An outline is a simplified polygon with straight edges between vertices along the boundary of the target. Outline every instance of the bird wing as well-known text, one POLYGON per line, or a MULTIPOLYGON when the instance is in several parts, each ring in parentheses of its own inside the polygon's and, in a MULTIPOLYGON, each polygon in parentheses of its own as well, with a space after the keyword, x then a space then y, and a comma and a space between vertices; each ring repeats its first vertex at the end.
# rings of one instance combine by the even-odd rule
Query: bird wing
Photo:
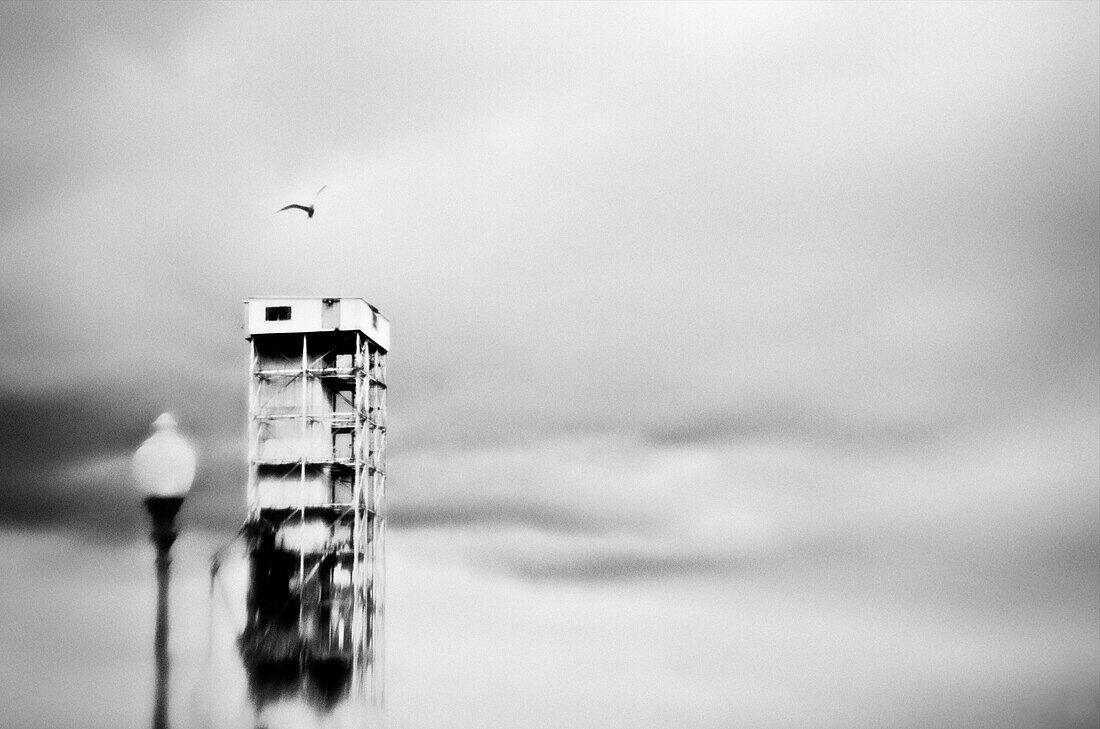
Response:
POLYGON ((314 202, 315 202, 323 190, 327 188, 327 184, 321 187, 317 192, 314 197, 314 202))
POLYGON ((309 213, 310 209, 306 207, 299 204, 289 204, 275 212, 280 212, 291 209, 299 209, 305 212, 309 213))

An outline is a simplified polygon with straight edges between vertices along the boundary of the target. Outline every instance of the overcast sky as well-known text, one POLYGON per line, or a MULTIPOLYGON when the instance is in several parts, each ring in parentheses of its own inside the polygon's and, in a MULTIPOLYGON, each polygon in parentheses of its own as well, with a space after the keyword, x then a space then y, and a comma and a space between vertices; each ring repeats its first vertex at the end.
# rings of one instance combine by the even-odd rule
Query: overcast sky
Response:
POLYGON ((173 712, 180 727, 202 727, 207 560, 243 519, 247 356, 241 302, 247 295, 363 295, 394 322, 390 377, 387 688, 392 729, 489 727, 751 729, 1085 728, 1100 720, 1100 3, 1036 4, 0 4, 0 335, 0 728, 143 727, 151 708, 152 554, 127 462, 158 413, 172 409, 200 450, 201 466, 176 557, 173 712), (310 198, 326 184, 314 218, 274 210, 310 198))

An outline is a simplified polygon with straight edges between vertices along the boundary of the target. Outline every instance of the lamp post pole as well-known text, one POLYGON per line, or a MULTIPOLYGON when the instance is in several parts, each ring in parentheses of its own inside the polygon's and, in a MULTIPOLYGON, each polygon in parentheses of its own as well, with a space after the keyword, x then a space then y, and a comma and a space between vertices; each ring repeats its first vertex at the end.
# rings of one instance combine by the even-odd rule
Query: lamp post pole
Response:
POLYGON ((152 729, 168 729, 168 679, 169 667, 168 644, 168 595, 170 559, 170 549, 178 534, 175 523, 175 518, 183 502, 183 497, 159 496, 150 496, 145 498, 145 505, 154 525, 150 536, 156 548, 157 599, 155 641, 156 686, 152 729))
POLYGON ((165 412, 155 421, 155 433, 143 443, 133 457, 133 471, 135 480, 145 496, 144 503, 152 522, 151 539, 156 549, 157 596, 155 640, 154 648, 155 654, 156 680, 152 729, 169 729, 168 716, 168 685, 169 665, 168 640, 170 549, 177 537, 176 517, 191 486, 195 472, 195 457, 193 447, 177 432, 175 419, 165 412))

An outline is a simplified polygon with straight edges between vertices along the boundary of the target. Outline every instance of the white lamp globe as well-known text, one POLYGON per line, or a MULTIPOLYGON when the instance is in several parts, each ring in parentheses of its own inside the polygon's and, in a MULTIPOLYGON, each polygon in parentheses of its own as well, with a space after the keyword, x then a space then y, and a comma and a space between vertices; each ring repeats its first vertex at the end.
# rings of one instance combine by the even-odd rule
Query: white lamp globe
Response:
POLYGON ((191 488, 196 468, 196 458, 194 449, 178 432, 176 419, 168 412, 158 417, 154 423, 155 432, 143 442, 134 455, 132 463, 132 472, 136 485, 146 497, 185 497, 191 488))

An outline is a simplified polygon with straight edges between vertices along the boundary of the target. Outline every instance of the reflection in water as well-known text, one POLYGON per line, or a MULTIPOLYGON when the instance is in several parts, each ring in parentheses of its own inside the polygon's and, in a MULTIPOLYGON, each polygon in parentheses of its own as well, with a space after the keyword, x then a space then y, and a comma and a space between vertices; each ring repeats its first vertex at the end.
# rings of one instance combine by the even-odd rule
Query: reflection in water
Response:
POLYGON ((302 562, 299 554, 293 559, 283 550, 274 548, 268 538, 243 535, 220 551, 213 563, 211 585, 211 626, 208 666, 207 724, 211 727, 269 729, 365 729, 381 725, 381 711, 367 690, 356 691, 354 654, 348 636, 348 597, 336 570, 324 558, 307 564, 306 591, 292 590, 302 562))
MULTIPOLYGON (((268 521, 258 520, 249 524, 245 531, 251 567, 247 607, 247 623, 239 638, 239 646, 248 675, 252 700, 259 709, 272 702, 299 695, 321 708, 330 709, 348 694, 361 677, 354 675, 365 657, 352 632, 356 619, 356 596, 352 586, 350 551, 321 548, 299 552, 283 548, 278 541, 279 529, 268 521)), ((364 647, 370 647, 369 630, 363 637, 364 647)))

